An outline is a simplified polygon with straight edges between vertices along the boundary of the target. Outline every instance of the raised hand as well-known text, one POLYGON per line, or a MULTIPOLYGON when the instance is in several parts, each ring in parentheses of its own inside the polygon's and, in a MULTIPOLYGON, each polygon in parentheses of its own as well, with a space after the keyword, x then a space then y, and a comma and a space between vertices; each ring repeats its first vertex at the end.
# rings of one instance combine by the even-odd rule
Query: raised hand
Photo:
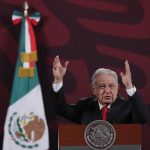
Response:
POLYGON ((127 60, 125 62, 125 73, 121 72, 120 74, 122 81, 122 82, 126 88, 127 89, 133 88, 132 79, 132 77, 129 64, 127 60))
POLYGON ((62 65, 60 61, 59 56, 57 55, 54 60, 53 63, 53 69, 54 83, 59 83, 63 81, 63 78, 66 72, 67 68, 69 62, 67 61, 65 62, 63 66, 62 65))

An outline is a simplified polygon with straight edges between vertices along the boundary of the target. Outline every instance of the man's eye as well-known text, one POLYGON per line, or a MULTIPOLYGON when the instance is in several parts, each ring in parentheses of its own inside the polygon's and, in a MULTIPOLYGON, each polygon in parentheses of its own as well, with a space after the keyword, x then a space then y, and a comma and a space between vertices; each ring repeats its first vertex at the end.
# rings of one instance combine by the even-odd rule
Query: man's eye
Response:
POLYGON ((110 88, 114 88, 116 86, 114 85, 109 85, 110 88))
POLYGON ((100 89, 104 89, 106 87, 103 85, 99 85, 99 87, 100 89))

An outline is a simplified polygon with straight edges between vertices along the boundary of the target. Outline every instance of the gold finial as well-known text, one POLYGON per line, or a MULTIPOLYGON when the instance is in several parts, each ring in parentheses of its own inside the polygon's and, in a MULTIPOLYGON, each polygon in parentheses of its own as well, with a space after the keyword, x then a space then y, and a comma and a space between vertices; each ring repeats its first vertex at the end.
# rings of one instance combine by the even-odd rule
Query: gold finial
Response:
POLYGON ((28 14, 28 10, 29 6, 27 2, 28 1, 25 1, 24 6, 24 16, 27 16, 28 14))

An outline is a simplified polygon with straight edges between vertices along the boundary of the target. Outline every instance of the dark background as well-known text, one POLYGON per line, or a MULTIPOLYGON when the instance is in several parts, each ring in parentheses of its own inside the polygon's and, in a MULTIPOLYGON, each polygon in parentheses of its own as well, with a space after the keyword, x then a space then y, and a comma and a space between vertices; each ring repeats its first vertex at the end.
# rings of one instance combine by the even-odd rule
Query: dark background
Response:
MULTIPOLYGON (((39 76, 42 88, 46 114, 49 127, 50 135, 51 150, 57 150, 57 125, 62 124, 72 124, 72 123, 59 116, 56 115, 50 95, 50 90, 53 79, 52 74, 52 63, 55 56, 59 55, 62 61, 66 60, 70 61, 65 79, 65 91, 68 103, 75 103, 79 97, 83 97, 91 95, 90 86, 90 78, 94 70, 100 67, 106 67, 115 70, 118 74, 122 71, 124 71, 124 62, 127 58, 131 67, 133 82, 140 91, 148 108, 150 109, 149 88, 150 90, 150 9, 150 0, 28 0, 30 8, 29 11, 31 13, 37 11, 41 13, 41 19, 38 25, 34 28, 37 40, 38 54, 39 58, 38 65, 39 76)), ((13 10, 23 11, 24 0, 0 0, 0 145, 2 145, 3 137, 3 128, 11 90, 14 71, 17 57, 20 31, 20 25, 14 26, 11 20, 13 10)), ((142 150, 150 150, 150 145, 149 139, 150 131, 150 125, 147 124, 143 126, 142 150)), ((120 91, 125 97, 124 88, 121 83, 120 91)))

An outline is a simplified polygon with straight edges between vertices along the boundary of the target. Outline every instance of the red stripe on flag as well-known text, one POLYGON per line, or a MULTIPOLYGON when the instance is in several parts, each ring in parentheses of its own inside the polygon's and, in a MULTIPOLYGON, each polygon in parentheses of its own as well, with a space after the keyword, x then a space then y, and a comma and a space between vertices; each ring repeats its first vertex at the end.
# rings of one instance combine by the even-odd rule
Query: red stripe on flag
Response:
POLYGON ((18 19, 11 20, 13 21, 13 25, 14 23, 15 25, 21 22, 22 20, 22 18, 18 18, 18 19))
MULTIPOLYGON (((34 32, 29 18, 27 15, 28 28, 29 28, 30 41, 31 47, 31 52, 36 52, 37 48, 36 45, 36 41, 34 32)), ((30 62, 30 67, 34 67, 34 62, 30 62)))
POLYGON ((31 23, 36 26, 38 22, 34 19, 32 18, 30 18, 31 23))

